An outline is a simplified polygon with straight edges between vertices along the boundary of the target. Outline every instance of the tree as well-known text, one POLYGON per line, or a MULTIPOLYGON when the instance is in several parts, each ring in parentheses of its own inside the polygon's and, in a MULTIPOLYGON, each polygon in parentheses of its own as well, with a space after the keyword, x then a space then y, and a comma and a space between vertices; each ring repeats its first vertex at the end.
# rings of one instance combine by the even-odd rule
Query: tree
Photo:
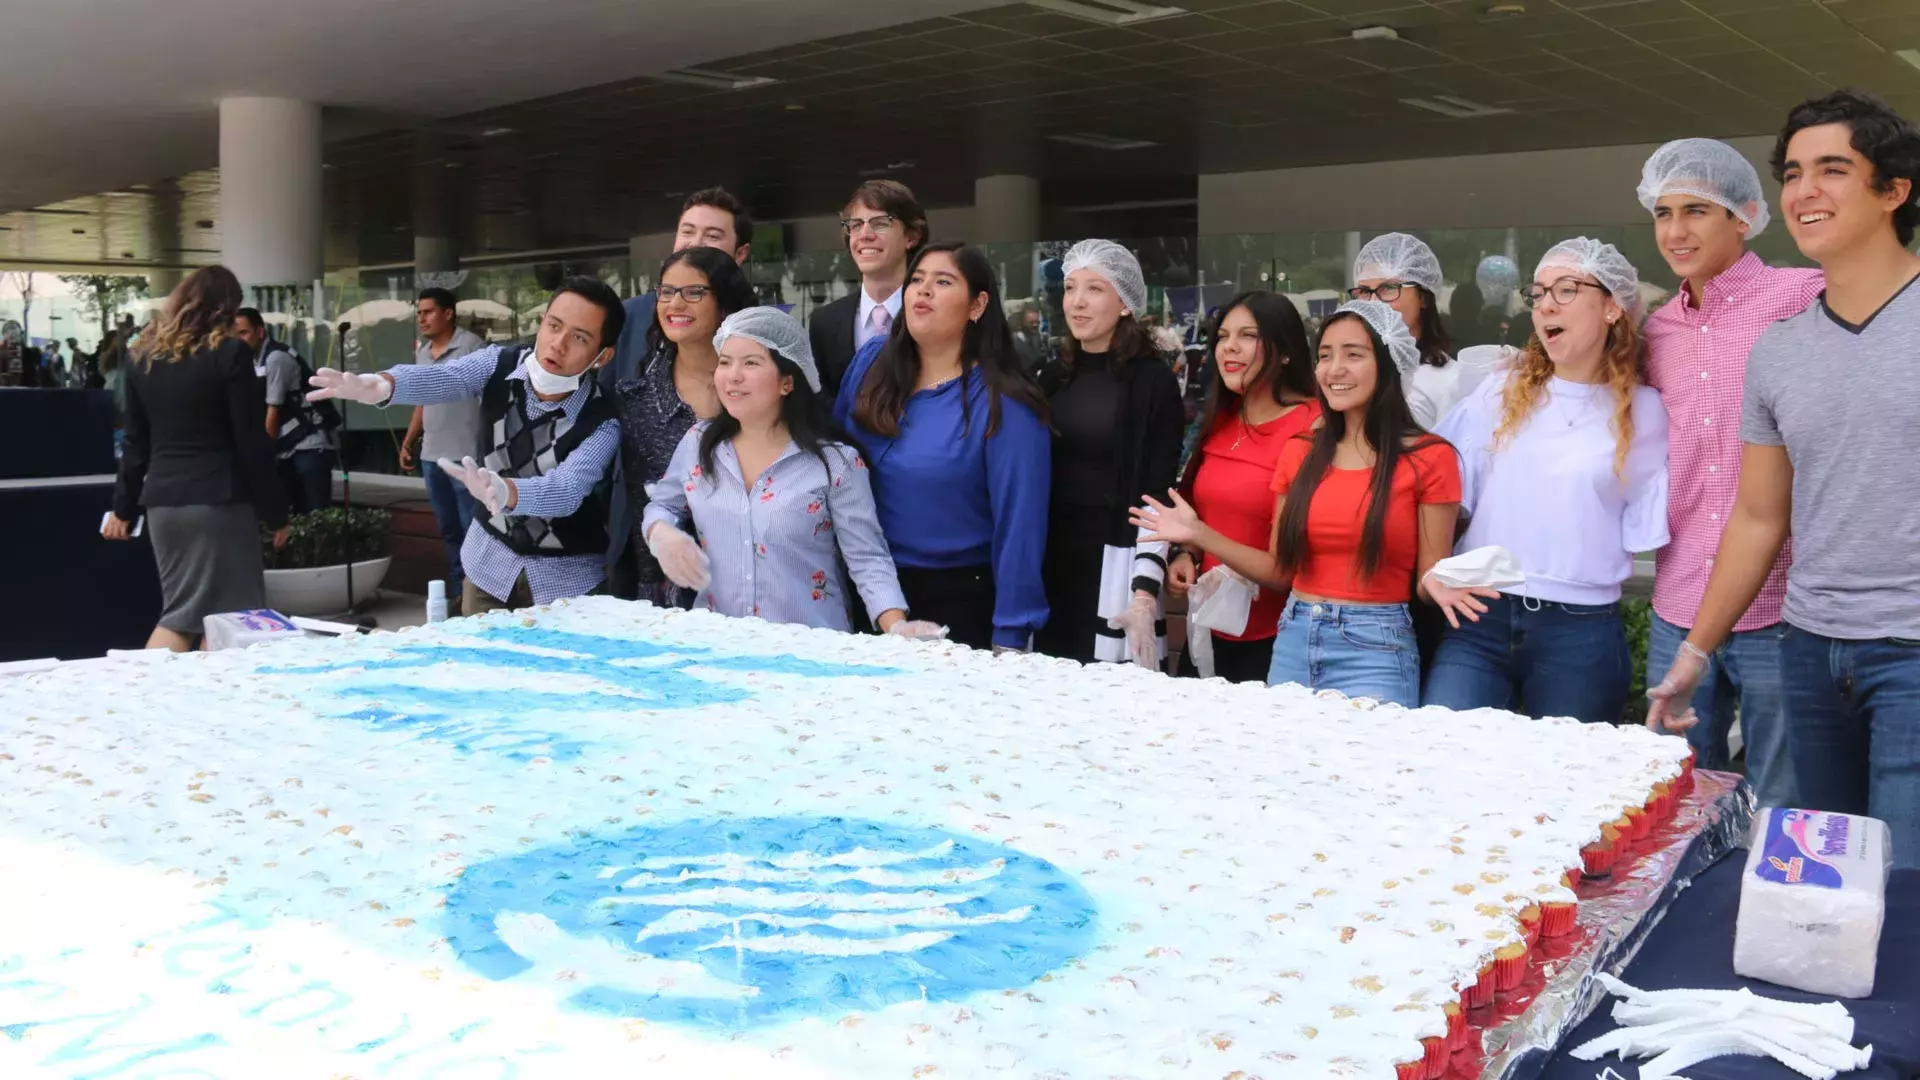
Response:
POLYGON ((99 318, 102 339, 110 333, 112 316, 131 301, 147 296, 149 286, 146 277, 129 275, 83 274, 72 275, 62 274, 58 278, 68 285, 83 311, 99 318))

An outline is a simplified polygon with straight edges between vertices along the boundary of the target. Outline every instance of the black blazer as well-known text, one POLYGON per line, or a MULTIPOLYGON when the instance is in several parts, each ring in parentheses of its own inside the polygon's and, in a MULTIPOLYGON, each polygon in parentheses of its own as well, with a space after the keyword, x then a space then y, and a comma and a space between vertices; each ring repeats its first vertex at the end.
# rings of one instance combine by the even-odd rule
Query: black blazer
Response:
POLYGON ((808 322, 808 329, 815 360, 819 370, 823 392, 831 402, 837 394, 842 380, 855 354, 855 326, 860 304, 860 290, 853 292, 816 310, 808 322))
POLYGON ((251 503, 261 523, 275 529, 287 523, 287 503, 277 474, 275 449, 266 432, 264 395, 253 367, 253 353, 242 340, 229 337, 213 348, 203 348, 178 361, 129 362, 126 383, 125 439, 113 504, 115 516, 131 523, 140 507, 251 503))

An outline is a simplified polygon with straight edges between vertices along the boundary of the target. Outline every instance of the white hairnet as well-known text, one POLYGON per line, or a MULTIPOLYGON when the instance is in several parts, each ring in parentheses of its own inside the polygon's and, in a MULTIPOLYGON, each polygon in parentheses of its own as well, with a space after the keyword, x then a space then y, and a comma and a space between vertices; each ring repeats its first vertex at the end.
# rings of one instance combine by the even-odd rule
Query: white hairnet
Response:
POLYGON ((715 334, 714 345, 716 350, 721 349, 729 338, 737 336, 757 342, 792 362, 801 369, 810 388, 817 394, 822 388, 808 333, 795 318, 777 307, 759 306, 744 309, 727 316, 715 334))
POLYGON ((1147 289, 1139 262, 1129 250, 1118 243, 1101 239, 1088 239, 1075 244, 1066 254, 1063 264, 1063 277, 1082 269, 1090 269, 1104 277, 1112 286, 1128 310, 1137 315, 1143 313, 1147 304, 1147 289))
POLYGON ((1555 245, 1542 258, 1536 271, 1535 279, 1540 280, 1540 271, 1550 268, 1563 268, 1589 274, 1605 287, 1626 314, 1637 322, 1641 316, 1643 307, 1637 272, 1633 265, 1612 245, 1586 237, 1576 237, 1555 245))
POLYGON ((1379 336, 1388 348, 1391 360, 1398 370, 1403 384, 1403 391, 1408 388, 1420 362, 1419 346, 1398 310, 1386 303, 1374 300, 1354 300, 1341 304, 1334 315, 1349 312, 1359 315, 1379 336))
POLYGON ((1426 243, 1411 235, 1395 232, 1375 237, 1364 245, 1356 256, 1352 269, 1352 283, 1373 279, 1399 280, 1420 285, 1437 298, 1443 285, 1442 269, 1436 255, 1426 243))
POLYGON ((1748 237, 1758 236, 1770 221, 1770 213, 1758 173, 1749 160, 1725 142, 1703 138, 1688 138, 1665 143, 1648 158, 1636 193, 1642 206, 1652 214, 1660 197, 1679 194, 1704 198, 1725 208, 1749 226, 1748 237))
POLYGON ((1519 286, 1520 274, 1518 266, 1510 259, 1503 255, 1491 255, 1482 259, 1476 269, 1475 280, 1484 303, 1491 304, 1505 299, 1519 286))

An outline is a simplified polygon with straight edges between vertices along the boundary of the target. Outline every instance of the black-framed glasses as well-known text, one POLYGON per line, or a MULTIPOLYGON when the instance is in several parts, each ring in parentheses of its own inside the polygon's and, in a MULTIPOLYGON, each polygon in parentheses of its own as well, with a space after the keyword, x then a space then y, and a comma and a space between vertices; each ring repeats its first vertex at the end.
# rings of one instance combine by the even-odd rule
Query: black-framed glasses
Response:
POLYGON ((1391 303, 1398 299, 1405 289, 1414 287, 1412 283, 1388 281, 1374 287, 1356 286, 1347 290, 1347 297, 1351 300, 1376 300, 1387 303, 1391 303))
POLYGON ((1564 277, 1547 286, 1543 286, 1537 283, 1528 284, 1522 291, 1522 298, 1528 308, 1535 308, 1543 298, 1551 294, 1557 304, 1566 305, 1576 302, 1581 288, 1591 288, 1599 291, 1604 295, 1612 295, 1605 286, 1592 282, 1583 281, 1570 277, 1564 277))
POLYGON ((709 286, 701 285, 677 286, 661 285, 656 288, 660 300, 672 300, 677 297, 683 298, 689 303, 699 303, 705 300, 712 291, 709 286))
POLYGON ((875 235, 885 236, 896 226, 897 218, 890 214, 878 214, 868 218, 844 218, 840 223, 844 234, 850 236, 870 229, 875 235))

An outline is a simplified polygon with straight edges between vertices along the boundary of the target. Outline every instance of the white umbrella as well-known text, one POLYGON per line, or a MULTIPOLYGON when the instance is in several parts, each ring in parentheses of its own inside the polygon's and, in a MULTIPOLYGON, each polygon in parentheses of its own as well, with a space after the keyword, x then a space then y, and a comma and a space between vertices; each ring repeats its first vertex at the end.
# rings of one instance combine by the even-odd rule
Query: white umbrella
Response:
POLYGON ((487 299, 469 299, 457 301, 456 310, 459 315, 473 317, 485 320, 509 320, 514 318, 514 312, 503 304, 487 299))
POLYGON ((385 321, 403 320, 412 321, 415 317, 415 304, 411 301, 376 299, 364 302, 342 313, 333 321, 350 323, 357 327, 385 321))

